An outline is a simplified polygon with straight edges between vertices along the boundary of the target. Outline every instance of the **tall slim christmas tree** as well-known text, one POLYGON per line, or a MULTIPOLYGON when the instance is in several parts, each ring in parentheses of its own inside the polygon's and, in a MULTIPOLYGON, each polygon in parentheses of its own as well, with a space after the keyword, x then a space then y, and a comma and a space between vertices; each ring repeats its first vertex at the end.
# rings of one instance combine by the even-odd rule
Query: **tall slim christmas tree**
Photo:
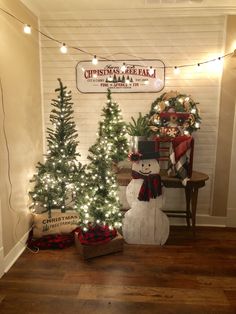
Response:
POLYGON ((103 227, 108 226, 110 230, 120 228, 122 224, 121 223, 122 215, 120 211, 120 204, 118 194, 118 188, 114 174, 112 171, 112 160, 111 158, 112 146, 110 142, 102 136, 101 126, 100 128, 99 135, 96 142, 89 150, 90 153, 88 159, 92 162, 88 165, 87 182, 87 188, 84 196, 84 200, 83 204, 80 199, 77 199, 77 208, 79 212, 81 226, 85 232, 90 228, 93 228, 97 226, 103 227))
POLYGON ((94 227, 103 227, 108 226, 110 230, 116 229, 122 227, 122 215, 120 211, 121 206, 118 195, 118 187, 115 176, 112 170, 113 163, 123 160, 128 155, 128 147, 127 140, 125 136, 125 124, 122 120, 118 105, 112 101, 110 89, 108 90, 107 97, 107 104, 103 109, 104 120, 99 123, 99 130, 98 137, 94 145, 90 147, 88 159, 91 161, 87 168, 88 170, 86 184, 86 190, 83 203, 77 198, 76 202, 80 217, 80 222, 85 232, 94 227))
POLYGON ((104 120, 100 124, 102 135, 110 144, 111 148, 110 150, 112 162, 117 163, 123 160, 127 157, 128 153, 128 144, 126 136, 126 125, 122 118, 121 111, 117 103, 112 100, 111 93, 110 89, 108 89, 107 94, 107 101, 106 105, 102 110, 102 116, 104 116, 104 120))
POLYGON ((43 208, 42 212, 48 212, 50 217, 51 211, 52 209, 61 209, 61 213, 73 207, 74 199, 83 191, 84 167, 77 160, 78 153, 76 151, 78 142, 77 139, 78 135, 75 126, 72 115, 73 115, 71 91, 67 92, 67 87, 63 85, 60 79, 58 79, 60 87, 54 90, 58 94, 57 99, 53 99, 51 105, 55 108, 51 109, 50 120, 53 128, 47 128, 47 146, 48 148, 44 163, 39 162, 37 166, 38 172, 31 181, 35 183, 34 187, 30 194, 33 201, 30 207, 33 208, 43 208))

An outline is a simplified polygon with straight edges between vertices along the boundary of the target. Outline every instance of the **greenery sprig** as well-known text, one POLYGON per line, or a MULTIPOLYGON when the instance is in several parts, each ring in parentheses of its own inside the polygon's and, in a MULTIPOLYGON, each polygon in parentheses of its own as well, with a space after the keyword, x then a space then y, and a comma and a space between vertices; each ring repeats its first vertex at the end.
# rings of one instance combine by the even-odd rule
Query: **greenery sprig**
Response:
POLYGON ((126 128, 129 135, 134 136, 142 136, 149 137, 151 134, 151 130, 148 124, 149 124, 149 119, 148 115, 144 115, 144 117, 139 111, 139 115, 137 119, 135 121, 134 117, 131 117, 132 122, 130 122, 128 123, 126 128))

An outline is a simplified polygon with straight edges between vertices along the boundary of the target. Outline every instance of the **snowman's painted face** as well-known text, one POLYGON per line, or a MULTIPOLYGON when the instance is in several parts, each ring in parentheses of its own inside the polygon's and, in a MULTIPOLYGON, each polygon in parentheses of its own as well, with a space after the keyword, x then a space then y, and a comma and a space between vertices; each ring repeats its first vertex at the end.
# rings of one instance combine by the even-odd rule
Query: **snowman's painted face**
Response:
POLYGON ((133 163, 132 168, 134 171, 138 172, 143 175, 147 175, 147 176, 151 174, 158 174, 160 171, 159 163, 154 159, 149 159, 147 160, 141 160, 138 162, 133 163))

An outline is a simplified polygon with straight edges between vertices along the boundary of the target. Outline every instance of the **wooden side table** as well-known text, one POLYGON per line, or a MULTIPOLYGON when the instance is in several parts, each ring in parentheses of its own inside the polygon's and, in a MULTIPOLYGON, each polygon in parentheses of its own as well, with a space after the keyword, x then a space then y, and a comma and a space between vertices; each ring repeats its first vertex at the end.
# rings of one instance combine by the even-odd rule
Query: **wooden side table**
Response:
MULTIPOLYGON (((193 233, 195 234, 196 216, 197 205, 198 193, 199 188, 204 187, 206 182, 209 178, 207 174, 195 171, 193 171, 191 177, 186 186, 183 186, 181 180, 177 178, 167 176, 165 173, 161 173, 161 177, 163 185, 167 188, 181 188, 185 190, 186 210, 182 211, 163 211, 170 217, 185 217, 188 227, 192 226, 193 233)), ((118 184, 122 186, 127 186, 132 178, 131 173, 131 169, 121 169, 117 175, 118 184)))

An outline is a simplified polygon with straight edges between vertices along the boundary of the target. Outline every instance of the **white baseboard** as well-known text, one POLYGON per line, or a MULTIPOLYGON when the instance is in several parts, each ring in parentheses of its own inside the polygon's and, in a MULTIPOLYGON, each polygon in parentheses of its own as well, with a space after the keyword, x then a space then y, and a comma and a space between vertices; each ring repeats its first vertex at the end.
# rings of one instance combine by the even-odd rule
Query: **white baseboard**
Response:
MULTIPOLYGON (((222 227, 226 227, 227 225, 226 220, 227 222, 227 217, 213 216, 208 215, 204 214, 198 214, 196 217, 196 226, 207 226, 222 227)), ((182 217, 178 218, 174 217, 170 217, 170 225, 186 225, 186 218, 182 217)))
POLYGON ((4 272, 4 258, 3 251, 3 247, 1 247, 0 250, 0 278, 3 276, 4 272))
POLYGON ((236 227, 236 208, 228 208, 227 211, 227 227, 236 227))
POLYGON ((26 242, 28 238, 29 230, 16 244, 11 250, 4 258, 4 272, 6 273, 12 266, 25 249, 26 247, 26 242))

